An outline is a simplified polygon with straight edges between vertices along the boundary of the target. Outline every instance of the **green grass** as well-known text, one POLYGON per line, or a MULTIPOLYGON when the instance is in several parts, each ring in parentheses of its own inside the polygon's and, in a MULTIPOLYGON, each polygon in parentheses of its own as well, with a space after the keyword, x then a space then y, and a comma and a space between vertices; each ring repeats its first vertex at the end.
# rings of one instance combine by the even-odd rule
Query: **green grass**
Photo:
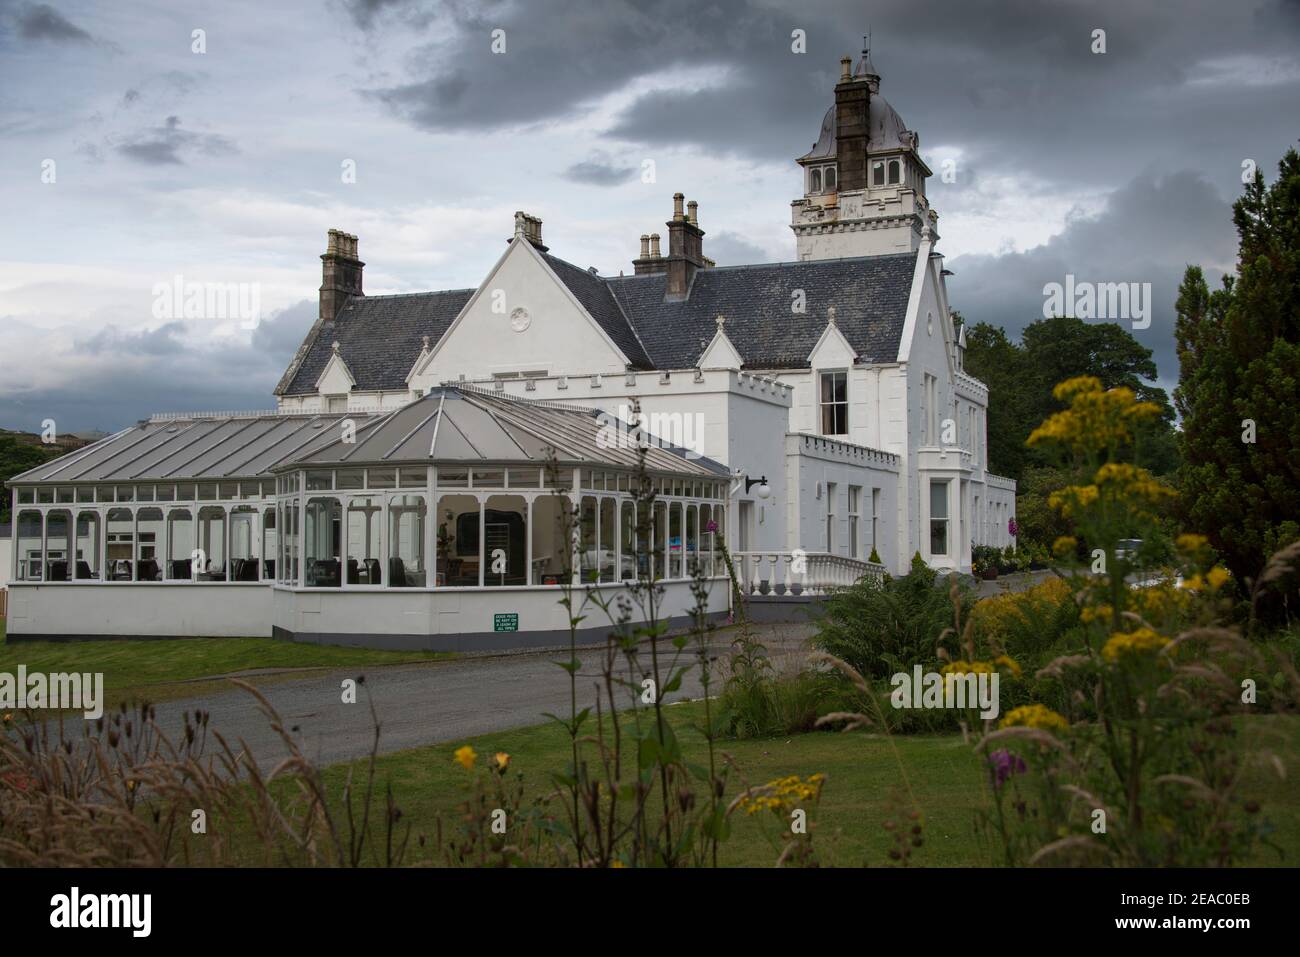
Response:
POLYGON ((203 638, 58 642, 26 641, 11 643, 4 641, 4 619, 0 619, 0 672, 14 673, 20 663, 30 671, 50 672, 75 671, 104 674, 106 705, 111 706, 123 701, 144 698, 154 702, 201 695, 228 686, 222 681, 205 682, 197 680, 259 669, 287 669, 293 673, 258 677, 257 682, 300 676, 303 669, 364 667, 445 660, 456 656, 448 652, 402 652, 297 643, 268 638, 203 638))
MULTIPOLYGON (((924 816, 924 845, 914 851, 913 863, 922 866, 992 866, 999 862, 976 836, 975 819, 986 798, 978 759, 959 736, 882 736, 860 733, 814 732, 787 737, 719 742, 718 749, 730 754, 749 782, 756 785, 791 774, 827 773, 828 778, 815 819, 815 843, 824 866, 884 866, 893 840, 882 822, 899 811, 891 797, 904 794, 896 750, 924 816)), ((497 750, 511 754, 511 773, 524 772, 527 799, 550 791, 548 773, 563 769, 569 761, 568 739, 558 726, 545 724, 395 753, 377 759, 377 787, 389 781, 413 835, 433 833, 435 816, 441 811, 445 821, 455 821, 454 807, 463 799, 468 775, 451 757, 459 745, 469 743, 484 761, 497 750)), ((1274 839, 1288 851, 1285 861, 1267 849, 1252 862, 1261 865, 1294 864, 1300 855, 1300 798, 1292 785, 1261 769, 1251 780, 1252 791, 1278 829, 1274 839)), ((777 819, 770 815, 750 817, 736 813, 732 838, 721 849, 722 866, 772 866, 776 859, 777 819)), ((669 713, 688 762, 706 762, 705 738, 694 727, 702 721, 703 705, 697 702, 671 706, 669 713)), ((1250 729, 1286 757, 1300 752, 1300 718, 1265 717, 1249 720, 1250 729)), ((340 792, 350 767, 345 763, 325 770, 325 782, 335 796, 340 792)), ((744 786, 733 773, 727 797, 733 798, 744 786)), ((364 761, 353 764, 354 776, 364 768, 364 761)))

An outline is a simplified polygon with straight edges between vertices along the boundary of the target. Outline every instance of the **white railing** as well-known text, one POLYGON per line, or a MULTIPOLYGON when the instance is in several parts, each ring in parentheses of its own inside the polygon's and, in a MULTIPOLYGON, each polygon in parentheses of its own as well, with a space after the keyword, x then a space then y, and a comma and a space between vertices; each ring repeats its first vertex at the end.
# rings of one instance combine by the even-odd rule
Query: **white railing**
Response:
POLYGON ((864 577, 881 578, 886 570, 883 565, 823 552, 798 551, 745 551, 732 553, 733 562, 742 595, 789 596, 820 596, 836 589, 849 587, 864 577))

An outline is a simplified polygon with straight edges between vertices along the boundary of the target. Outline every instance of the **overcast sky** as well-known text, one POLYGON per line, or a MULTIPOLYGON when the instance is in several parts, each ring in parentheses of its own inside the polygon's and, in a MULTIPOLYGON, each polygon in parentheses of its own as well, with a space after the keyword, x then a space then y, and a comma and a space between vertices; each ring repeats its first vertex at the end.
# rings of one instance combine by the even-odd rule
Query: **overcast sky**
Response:
POLYGON ((642 232, 663 231, 675 190, 699 201, 706 253, 722 264, 794 259, 788 204, 802 189, 794 160, 814 141, 844 54, 856 54, 869 27, 883 94, 918 135, 931 169, 955 160, 955 183, 930 179, 954 309, 1015 331, 1041 316, 1047 281, 1151 282, 1155 308, 1151 327, 1134 333, 1157 354, 1163 384, 1173 384, 1172 305, 1185 264, 1200 263, 1214 279, 1232 266, 1236 242, 1229 215, 1247 159, 1273 177, 1280 155, 1300 136, 1300 2, 988 2, 768 3, 745 0, 445 2, 395 0, 0 2, 0 426, 38 431, 47 417, 62 431, 117 428, 156 411, 273 408, 273 386, 314 317, 327 228, 358 233, 368 294, 477 286, 501 252, 518 208, 540 216, 553 254, 607 274, 630 268, 642 232), (188 282, 257 284, 262 322, 157 316, 154 287, 181 275, 188 282), (791 52, 794 29, 806 31, 806 53, 791 52), (641 182, 644 161, 653 159, 657 182, 641 182), (1105 30, 1106 53, 1093 53, 1095 29, 1105 30), (493 53, 493 31, 504 30, 505 52, 493 53))

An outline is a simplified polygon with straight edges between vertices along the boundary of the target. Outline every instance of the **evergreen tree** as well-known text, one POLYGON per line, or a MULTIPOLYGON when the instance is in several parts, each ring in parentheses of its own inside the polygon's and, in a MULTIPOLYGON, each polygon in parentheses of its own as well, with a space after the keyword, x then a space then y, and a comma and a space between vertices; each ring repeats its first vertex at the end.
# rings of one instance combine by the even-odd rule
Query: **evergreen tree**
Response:
MULTIPOLYGON (((1300 537, 1300 214, 1300 157, 1293 148, 1281 159, 1277 182, 1267 188, 1259 171, 1234 206, 1233 219, 1240 239, 1236 277, 1225 277, 1222 288, 1211 293, 1199 268, 1188 267, 1178 296, 1176 336, 1181 373, 1175 399, 1182 421, 1181 515, 1188 530, 1205 533, 1239 580, 1256 577, 1270 554, 1300 537)), ((1294 593, 1294 579, 1286 586, 1294 593)))

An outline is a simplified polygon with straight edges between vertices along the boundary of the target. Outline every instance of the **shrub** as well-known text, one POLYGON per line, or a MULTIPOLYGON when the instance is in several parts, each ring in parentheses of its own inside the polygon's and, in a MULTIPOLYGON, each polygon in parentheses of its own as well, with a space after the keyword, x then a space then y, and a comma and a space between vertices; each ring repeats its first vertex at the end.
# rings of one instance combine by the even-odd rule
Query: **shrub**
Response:
POLYGON ((1079 624, 1080 614, 1070 586, 1064 579, 1053 577, 1022 592, 1009 592, 979 601, 972 610, 973 632, 977 645, 1005 652, 1015 659, 1029 658, 1056 645, 1067 632, 1079 624))
MULTIPOLYGON (((898 579, 887 577, 882 581, 866 579, 829 597, 813 643, 815 647, 848 663, 861 674, 870 678, 885 678, 897 672, 910 670, 914 664, 936 661, 936 640, 955 618, 950 589, 936 586, 937 573, 926 566, 919 554, 914 556, 909 574, 898 579)), ((956 584, 958 601, 964 610, 971 602, 970 590, 956 584)))

